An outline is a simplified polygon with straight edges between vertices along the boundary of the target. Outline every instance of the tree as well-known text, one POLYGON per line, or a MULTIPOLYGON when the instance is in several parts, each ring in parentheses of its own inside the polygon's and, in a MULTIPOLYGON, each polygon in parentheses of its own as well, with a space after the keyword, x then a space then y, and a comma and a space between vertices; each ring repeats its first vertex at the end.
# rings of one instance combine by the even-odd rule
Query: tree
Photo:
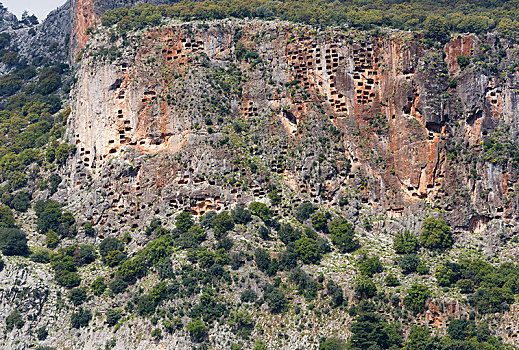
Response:
POLYGON ((99 276, 93 281, 90 287, 92 294, 94 294, 96 296, 100 296, 104 293, 106 289, 106 285, 105 280, 102 276, 99 276))
POLYGON ((374 312, 361 312, 352 324, 350 328, 352 335, 349 341, 350 349, 387 349, 393 346, 399 346, 402 342, 401 332, 398 326, 387 322, 380 316, 374 312))
POLYGON ((365 277, 360 277, 358 278, 357 278, 354 284, 354 289, 357 295, 358 296, 363 299, 367 298, 371 298, 375 296, 377 292, 377 288, 375 284, 371 278, 365 277))
POLYGON ((294 242, 301 237, 301 233, 299 230, 295 230, 291 225, 287 223, 282 223, 278 231, 278 234, 279 238, 283 243, 288 244, 292 242, 294 242))
POLYGON ((242 302, 247 303, 251 303, 257 300, 257 293, 249 287, 242 292, 240 298, 242 302))
POLYGON ((400 285, 400 282, 397 277, 392 274, 388 274, 385 279, 385 284, 389 287, 394 287, 400 285))
POLYGON ((419 326, 411 326, 411 331, 409 335, 408 340, 405 345, 404 350, 436 350, 443 349, 438 338, 435 337, 433 338, 428 328, 419 326))
POLYGON ((87 298, 87 294, 86 289, 82 287, 78 287, 78 288, 71 289, 68 294, 68 297, 73 304, 74 306, 78 306, 82 304, 86 299, 87 298))
POLYGON ((19 329, 21 329, 25 323, 19 311, 17 310, 13 310, 7 317, 5 321, 6 323, 6 329, 7 331, 11 331, 15 327, 19 329))
POLYGON ((359 245, 354 237, 355 233, 353 229, 353 225, 343 218, 331 221, 329 228, 330 233, 332 242, 342 253, 351 252, 357 249, 359 245))
POLYGON ((246 224, 251 221, 251 215, 250 211, 246 209, 243 205, 237 205, 231 212, 231 216, 233 220, 236 224, 246 224))
POLYGON ((85 265, 87 265, 95 261, 95 260, 97 256, 95 249, 92 245, 83 244, 78 247, 77 252, 76 260, 80 266, 85 265))
POLYGON ((315 208, 313 204, 309 202, 303 202, 303 203, 299 205, 296 209, 295 214, 296 219, 301 222, 303 222, 310 218, 315 211, 315 208))
POLYGON ((157 339, 157 338, 161 338, 162 336, 162 332, 160 328, 155 328, 154 330, 153 328, 153 332, 152 330, 151 336, 157 339))
POLYGON ((397 233, 393 241, 393 245, 394 249, 397 254, 410 254, 416 252, 418 248, 418 239, 412 234, 408 230, 401 232, 397 233))
POLYGON ((320 262, 321 258, 319 247, 314 239, 309 238, 305 235, 295 242, 295 248, 294 250, 300 260, 305 264, 316 264, 320 262))
POLYGON ((450 228, 443 219, 436 219, 433 217, 427 217, 424 221, 422 225, 422 230, 420 236, 420 242, 425 248, 432 249, 444 249, 452 247, 453 241, 452 234, 450 228))
POLYGON ((464 340, 472 335, 475 331, 475 326, 474 321, 470 321, 466 319, 454 319, 450 321, 447 332, 454 340, 464 340))
POLYGON ((257 264, 259 270, 265 272, 269 269, 271 263, 271 259, 269 255, 264 249, 260 248, 257 248, 255 252, 255 258, 256 266, 257 264))
POLYGON ((333 307, 338 307, 344 304, 344 296, 342 288, 338 285, 332 280, 329 280, 326 286, 328 295, 330 295, 331 299, 330 304, 333 307))
POLYGON ((57 232, 59 228, 61 222, 62 212, 61 207, 58 202, 52 201, 40 201, 36 203, 35 210, 38 218, 37 223, 38 230, 43 233, 45 233, 50 230, 57 232))
POLYGON ((122 313, 120 309, 116 308, 117 309, 110 309, 106 311, 106 323, 110 326, 114 326, 118 323, 122 316, 122 313))
POLYGON ((202 320, 200 319, 194 319, 187 324, 186 328, 192 340, 196 342, 200 342, 204 340, 207 335, 207 331, 206 326, 202 320))
POLYGON ((224 211, 216 215, 212 223, 213 228, 214 232, 216 238, 220 238, 224 236, 226 233, 234 228, 234 222, 230 216, 228 211, 224 211))
POLYGON ((426 19, 424 23, 424 32, 426 37, 437 40, 443 42, 447 40, 450 35, 449 27, 448 26, 446 20, 442 17, 438 15, 429 15, 426 19))
POLYGON ((252 214, 253 215, 258 216, 262 221, 267 222, 271 220, 273 214, 271 210, 268 208, 266 204, 259 202, 253 202, 249 205, 249 209, 252 214))
POLYGON ((0 205, 0 228, 11 228, 15 227, 15 219, 12 211, 9 207, 4 205, 0 205))
POLYGON ((46 339, 48 336, 48 330, 43 326, 39 328, 38 327, 37 332, 36 330, 38 340, 42 341, 46 339))
POLYGON ((418 255, 416 254, 407 254, 400 258, 399 265, 401 267, 403 275, 407 275, 413 273, 417 271, 417 268, 420 264, 420 259, 418 255))
POLYGON ((25 191, 20 191, 16 193, 12 199, 9 204, 10 207, 18 211, 25 212, 26 212, 30 205, 31 194, 27 191, 23 190, 25 191))
POLYGON ((14 228, 0 228, 0 249, 4 255, 11 256, 15 255, 24 256, 29 255, 30 251, 27 245, 27 238, 26 234, 22 231, 18 229, 14 228))
POLYGON ((364 256, 360 264, 359 265, 359 269, 362 275, 370 277, 373 277, 373 275, 379 273, 383 271, 383 267, 381 262, 378 256, 372 257, 367 258, 369 257, 364 256))
POLYGON ((175 225, 177 229, 180 233, 183 233, 188 231, 190 227, 194 225, 193 219, 191 213, 187 211, 184 211, 177 216, 175 220, 175 225))
POLYGON ((80 308, 78 312, 73 313, 71 317, 71 324, 73 328, 79 328, 88 326, 89 323, 92 318, 92 314, 90 310, 86 309, 80 308))
POLYGON ((404 298, 404 305, 415 314, 421 313, 421 312, 425 311, 427 299, 431 296, 431 293, 427 286, 417 283, 416 283, 411 286, 407 292, 407 294, 404 298))
POLYGON ((88 221, 83 225, 84 233, 88 236, 95 236, 96 231, 95 230, 93 227, 93 226, 92 222, 88 221))
POLYGON ((280 313, 284 311, 288 306, 288 302, 282 290, 276 287, 271 286, 270 284, 265 287, 264 297, 272 313, 280 313))
POLYGON ((318 231, 327 232, 328 228, 328 224, 329 214, 321 212, 317 212, 311 216, 312 226, 318 231))
POLYGON ((519 21, 515 20, 512 20, 508 18, 504 18, 498 23, 497 27, 497 31, 506 39, 513 40, 517 41, 519 38, 519 21))
POLYGON ((345 350, 346 348, 346 342, 340 339, 336 338, 327 338, 319 344, 319 350, 345 350))
POLYGON ((122 242, 118 239, 114 237, 106 237, 101 243, 99 247, 99 252, 102 258, 105 263, 108 256, 111 252, 120 252, 124 251, 124 243, 122 242))

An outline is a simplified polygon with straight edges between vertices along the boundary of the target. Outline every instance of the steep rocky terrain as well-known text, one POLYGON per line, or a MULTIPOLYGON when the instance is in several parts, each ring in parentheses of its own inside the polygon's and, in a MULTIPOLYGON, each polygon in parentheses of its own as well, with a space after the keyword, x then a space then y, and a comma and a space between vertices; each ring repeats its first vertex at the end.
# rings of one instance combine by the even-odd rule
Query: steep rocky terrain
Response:
MULTIPOLYGON (((360 349, 359 323, 374 308, 381 323, 389 339, 377 342, 383 348, 401 348, 415 325, 424 326, 444 341, 457 340, 452 319, 475 323, 473 341, 491 343, 501 350, 497 337, 506 344, 519 345, 515 296, 519 290, 515 264, 519 242, 517 238, 519 149, 516 143, 519 121, 519 45, 496 34, 457 34, 444 43, 427 41, 423 33, 388 29, 365 31, 344 26, 318 27, 278 20, 234 19, 181 21, 162 17, 159 24, 121 30, 121 25, 100 25, 103 12, 135 2, 71 0, 37 26, 6 30, 20 58, 40 57, 41 67, 68 62, 72 69, 60 69, 62 86, 51 91, 63 100, 60 110, 52 111, 54 125, 43 156, 27 164, 25 184, 17 186, 8 173, 3 173, 3 201, 15 210, 16 226, 27 233, 32 253, 4 254, 5 267, 0 271, 0 326, 5 329, 1 348, 16 350, 45 345, 59 349, 229 349, 316 349, 328 339, 350 339, 350 346, 360 349), (31 206, 20 211, 11 197, 30 189, 31 206), (439 244, 423 238, 430 226, 450 236, 439 244), (399 249, 395 241, 409 233, 412 248, 399 249), (426 289, 418 305, 409 297, 426 289), (345 236, 354 227, 354 238, 345 236)), ((44 91, 44 68, 34 77, 22 91, 44 91)), ((2 148, 2 172, 16 169, 2 148)), ((12 112, 13 98, 2 97, 3 109, 12 112)), ((5 132, 8 141, 14 123, 5 132)), ((13 68, 2 62, 5 72, 13 68)))

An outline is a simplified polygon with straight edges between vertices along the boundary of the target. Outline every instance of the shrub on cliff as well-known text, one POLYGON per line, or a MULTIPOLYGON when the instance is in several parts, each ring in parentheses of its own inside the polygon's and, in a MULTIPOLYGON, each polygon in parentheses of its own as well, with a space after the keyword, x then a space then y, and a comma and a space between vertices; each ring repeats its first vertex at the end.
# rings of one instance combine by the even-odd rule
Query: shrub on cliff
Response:
POLYGON ((6 330, 9 331, 13 330, 15 326, 17 329, 21 329, 25 323, 19 311, 17 310, 13 310, 7 317, 5 321, 6 323, 6 330))
POLYGON ((22 231, 18 229, 14 228, 0 228, 0 249, 4 255, 12 256, 15 255, 25 256, 30 253, 30 251, 27 245, 27 238, 26 234, 22 231))
POLYGON ((333 244, 337 247, 339 251, 343 253, 355 251, 359 246, 357 242, 354 237, 355 233, 353 229, 353 225, 343 218, 334 220, 330 223, 329 230, 333 244))
POLYGON ((420 236, 420 242, 425 248, 432 249, 444 249, 452 247, 453 243, 452 233, 449 226, 447 224, 443 219, 437 219, 433 217, 427 217, 424 221, 422 225, 422 230, 420 236))
POLYGON ((313 204, 309 202, 304 202, 297 207, 295 212, 295 216, 298 221, 303 222, 310 218, 315 211, 315 208, 313 204))
POLYGON ((78 306, 82 304, 87 298, 87 293, 85 288, 83 287, 79 287, 73 289, 69 291, 68 296, 69 300, 74 304, 72 305, 78 306))
POLYGON ((393 241, 393 248, 397 254, 408 254, 415 253, 418 248, 418 239, 412 234, 408 230, 401 232, 397 233, 393 241))
POLYGON ((410 310, 414 313, 417 314, 425 311, 427 299, 431 296, 431 292, 427 286, 421 284, 415 283, 408 289, 407 294, 404 298, 404 305, 410 310))
POLYGON ((319 247, 315 239, 309 238, 305 235, 299 239, 295 243, 295 248, 294 250, 300 260, 305 264, 315 264, 319 263, 321 259, 321 255, 319 247))
POLYGON ((214 232, 215 238, 219 238, 223 237, 226 233, 234 228, 234 222, 230 215, 228 211, 223 211, 215 216, 214 221, 213 219, 212 225, 214 232))
POLYGON ((86 309, 80 308, 78 312, 73 313, 71 317, 71 326, 74 328, 79 328, 88 326, 89 323, 92 318, 92 314, 90 310, 86 309))
POLYGON ((194 319, 187 324, 186 329, 188 332, 192 340, 196 342, 200 342, 204 340, 207 335, 207 329, 205 324, 204 323, 201 319, 194 319))

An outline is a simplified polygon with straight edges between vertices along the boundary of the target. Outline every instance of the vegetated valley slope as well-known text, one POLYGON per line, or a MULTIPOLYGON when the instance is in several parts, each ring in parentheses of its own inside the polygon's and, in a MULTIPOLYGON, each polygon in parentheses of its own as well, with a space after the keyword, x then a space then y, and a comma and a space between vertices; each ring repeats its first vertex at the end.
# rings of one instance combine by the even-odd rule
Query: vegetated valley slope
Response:
POLYGON ((519 121, 519 45, 494 33, 457 35, 441 43, 416 32, 383 29, 366 31, 344 27, 315 27, 278 20, 235 19, 182 21, 165 18, 140 30, 98 24, 104 11, 126 4, 84 1, 69 1, 40 25, 7 30, 8 47, 17 47, 17 66, 2 63, 4 76, 14 80, 27 73, 21 61, 39 58, 24 90, 3 92, 2 103, 9 119, 0 166, 4 182, 0 237, 3 256, 0 297, 2 348, 54 347, 58 349, 188 349, 195 348, 274 349, 341 348, 347 340, 351 348, 419 348, 430 341, 440 348, 475 348, 480 342, 498 350, 517 343, 518 244, 517 236, 519 147, 516 143, 519 121), (50 50, 35 42, 49 40, 58 32, 63 39, 50 50), (48 135, 31 138, 26 129, 37 123, 48 135), (48 78, 58 74, 61 82, 48 89, 48 78), (35 101, 41 107, 21 107, 23 101, 35 101), (27 233, 30 251, 26 247, 22 235, 27 233))

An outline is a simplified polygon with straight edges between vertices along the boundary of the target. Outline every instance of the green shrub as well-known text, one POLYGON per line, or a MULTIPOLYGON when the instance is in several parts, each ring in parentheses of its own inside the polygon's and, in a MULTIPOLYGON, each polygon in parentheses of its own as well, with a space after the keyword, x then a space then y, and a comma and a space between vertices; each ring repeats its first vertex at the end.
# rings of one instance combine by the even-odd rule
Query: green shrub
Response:
POLYGON ((22 231, 16 228, 0 228, 0 249, 4 255, 11 256, 15 255, 24 256, 29 255, 30 251, 27 245, 27 238, 26 234, 22 231))
POLYGON ((78 288, 71 289, 68 294, 68 297, 73 304, 74 306, 78 306, 82 304, 87 298, 87 294, 86 289, 82 287, 78 287, 78 288))
POLYGON ((374 275, 383 271, 383 267, 381 262, 378 256, 372 257, 367 258, 365 255, 359 265, 359 270, 361 274, 365 276, 372 277, 374 275))
POLYGON ((410 254, 415 253, 418 249, 418 239, 412 234, 408 231, 398 232, 394 238, 393 245, 394 249, 397 254, 410 254))
POLYGON ((106 285, 104 277, 100 276, 94 280, 90 286, 90 289, 93 295, 97 296, 101 296, 105 291, 107 286, 106 285))
POLYGON ((15 327, 19 329, 20 329, 24 326, 25 322, 22 317, 19 311, 18 310, 14 310, 9 314, 5 320, 6 324, 6 330, 9 331, 13 330, 15 327))
POLYGON ((331 239, 333 244, 337 247, 340 252, 344 253, 351 252, 358 249, 359 245, 354 237, 355 233, 353 229, 353 225, 345 219, 332 220, 329 227, 329 231, 331 235, 331 239))
POLYGON ((114 326, 118 323, 122 316, 122 313, 120 309, 116 308, 117 309, 110 309, 106 311, 106 323, 110 326, 114 326))
POLYGON ((305 234, 301 238, 295 241, 295 246, 294 251, 297 255, 300 260, 305 264, 318 264, 321 259, 321 255, 319 247, 317 243, 314 239, 308 238, 305 234))
POLYGON ((421 312, 425 311, 426 305, 426 301, 431 297, 431 293, 427 286, 421 284, 415 283, 408 289, 407 294, 404 298, 404 305, 415 314, 421 313, 421 312))
POLYGON ((201 342, 206 338, 207 334, 207 330, 206 326, 202 320, 200 319, 194 319, 187 324, 186 328, 192 340, 196 342, 201 342))
POLYGON ((436 219, 433 217, 429 217, 424 220, 422 226, 422 230, 420 236, 420 242, 425 248, 432 249, 444 249, 449 248, 453 245, 453 241, 452 234, 450 228, 443 219, 436 219))
POLYGON ((295 216, 298 221, 303 222, 307 220, 314 214, 315 210, 315 208, 313 204, 309 202, 304 202, 298 206, 295 211, 295 216))
POLYGON ((90 310, 86 309, 80 308, 78 312, 73 313, 71 317, 71 326, 78 329, 82 327, 86 327, 89 323, 92 318, 92 314, 90 310))

